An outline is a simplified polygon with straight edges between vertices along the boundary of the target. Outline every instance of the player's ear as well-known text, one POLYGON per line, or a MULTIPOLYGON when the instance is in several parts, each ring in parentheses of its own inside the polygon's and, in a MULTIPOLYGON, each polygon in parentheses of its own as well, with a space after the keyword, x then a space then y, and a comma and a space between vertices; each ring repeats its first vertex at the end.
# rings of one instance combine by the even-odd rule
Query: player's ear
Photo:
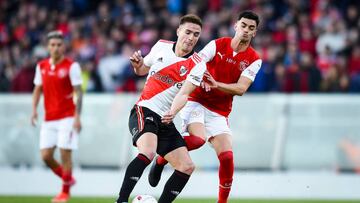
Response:
POLYGON ((257 29, 252 35, 252 37, 255 37, 257 32, 257 29))
POLYGON ((177 37, 179 37, 180 27, 178 27, 176 31, 177 37))

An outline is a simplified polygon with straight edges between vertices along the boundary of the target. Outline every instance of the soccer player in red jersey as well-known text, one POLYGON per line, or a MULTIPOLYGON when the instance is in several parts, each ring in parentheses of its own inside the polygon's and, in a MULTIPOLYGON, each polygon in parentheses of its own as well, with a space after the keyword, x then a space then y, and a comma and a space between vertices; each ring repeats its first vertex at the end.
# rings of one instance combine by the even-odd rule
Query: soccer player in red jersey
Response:
POLYGON ((188 96, 198 86, 199 86, 206 68, 205 64, 197 54, 193 53, 193 49, 197 42, 200 36, 202 25, 200 18, 194 15, 185 15, 180 20, 180 24, 177 30, 177 34, 178 38, 176 42, 164 40, 159 40, 152 48, 149 54, 143 59, 139 51, 135 52, 130 59, 136 75, 148 75, 144 88, 139 99, 131 111, 129 119, 129 129, 132 135, 133 145, 137 147, 139 154, 128 164, 118 198, 116 203, 128 203, 130 195, 136 184, 141 177, 144 170, 150 163, 157 153, 169 161, 175 170, 168 180, 158 201, 160 203, 168 203, 173 202, 185 186, 194 169, 194 165, 190 157, 184 141, 181 135, 177 130, 172 122, 163 123, 161 118, 167 115, 172 102, 175 97, 183 98, 188 96))
POLYGON ((45 120, 42 124, 40 132, 40 146, 42 159, 53 172, 62 179, 63 183, 62 190, 59 194, 52 199, 52 202, 67 202, 70 197, 70 187, 75 184, 75 180, 72 175, 72 150, 77 149, 78 143, 78 134, 81 129, 81 124, 80 115, 82 103, 82 93, 81 86, 82 82, 81 75, 81 69, 78 63, 64 56, 65 50, 64 38, 62 33, 58 31, 54 31, 47 34, 47 44, 50 57, 40 61, 37 65, 34 81, 35 87, 33 91, 33 99, 31 121, 32 125, 36 126, 37 116, 37 108, 42 92, 44 96, 45 120), (54 159, 54 152, 56 147, 60 148, 61 160, 61 164, 54 159), (76 100, 74 105, 74 91, 76 95, 76 100))
MULTIPOLYGON (((255 37, 260 18, 254 13, 250 11, 244 11, 239 15, 238 20, 235 24, 235 35, 233 38, 227 37, 217 39, 209 42, 199 54, 206 63, 208 72, 204 75, 208 85, 203 88, 197 88, 190 96, 189 101, 181 112, 184 127, 189 135, 184 137, 188 150, 196 149, 202 146, 207 138, 215 150, 220 163, 219 170, 219 186, 218 203, 226 203, 230 192, 233 178, 234 166, 233 159, 231 131, 228 124, 228 117, 231 111, 233 97, 236 95, 242 96, 253 82, 262 62, 258 54, 250 45, 252 38, 255 37)), ((152 186, 156 186, 160 179, 162 170, 166 162, 162 157, 158 157, 149 174, 149 181, 152 186)), ((169 114, 174 116, 176 112, 170 112, 169 114)), ((175 104, 174 110, 179 107, 175 104)), ((173 103, 179 103, 175 99, 173 103)))

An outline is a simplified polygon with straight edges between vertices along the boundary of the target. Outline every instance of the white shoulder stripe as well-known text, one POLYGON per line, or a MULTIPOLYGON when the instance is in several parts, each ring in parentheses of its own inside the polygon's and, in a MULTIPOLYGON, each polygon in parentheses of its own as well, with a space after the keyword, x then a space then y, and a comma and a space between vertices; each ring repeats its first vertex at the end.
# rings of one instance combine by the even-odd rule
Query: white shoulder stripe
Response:
POLYGON ((191 57, 191 58, 195 63, 196 64, 200 63, 202 60, 202 58, 196 53, 194 53, 191 57))

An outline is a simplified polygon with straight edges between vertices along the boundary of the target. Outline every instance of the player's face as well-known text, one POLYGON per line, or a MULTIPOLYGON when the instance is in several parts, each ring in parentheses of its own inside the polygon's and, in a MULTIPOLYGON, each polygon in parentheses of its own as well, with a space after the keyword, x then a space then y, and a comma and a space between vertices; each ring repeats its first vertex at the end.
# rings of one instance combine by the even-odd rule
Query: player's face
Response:
POLYGON ((255 37, 257 29, 256 21, 254 20, 249 19, 245 18, 241 18, 240 21, 239 19, 235 25, 235 37, 237 37, 241 40, 239 41, 245 41, 243 42, 249 41, 254 37, 255 37))
POLYGON ((48 49, 51 57, 54 58, 59 58, 64 54, 65 48, 64 43, 62 39, 55 38, 48 40, 48 49))
POLYGON ((177 35, 178 37, 177 42, 181 49, 185 52, 191 52, 196 44, 200 36, 201 31, 201 27, 197 24, 191 23, 185 23, 181 25, 180 25, 178 29, 177 30, 177 35))

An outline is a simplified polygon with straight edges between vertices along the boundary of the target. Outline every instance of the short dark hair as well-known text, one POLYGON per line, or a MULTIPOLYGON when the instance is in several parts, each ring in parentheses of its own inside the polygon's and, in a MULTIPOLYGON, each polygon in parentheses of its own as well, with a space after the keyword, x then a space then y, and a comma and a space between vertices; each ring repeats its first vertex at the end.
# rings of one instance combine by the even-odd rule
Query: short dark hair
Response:
POLYGON ((202 20, 197 15, 193 14, 189 14, 185 15, 180 18, 180 22, 179 25, 181 25, 185 23, 193 23, 199 25, 201 28, 202 26, 202 20))
POLYGON ((51 39, 59 39, 63 40, 64 38, 63 33, 61 31, 55 30, 57 31, 52 31, 47 34, 47 41, 49 41, 51 39))
POLYGON ((250 20, 255 20, 256 24, 256 26, 258 26, 260 22, 259 16, 255 13, 249 10, 245 10, 247 11, 243 11, 242 14, 241 12, 238 18, 239 21, 241 18, 252 19, 250 20))

